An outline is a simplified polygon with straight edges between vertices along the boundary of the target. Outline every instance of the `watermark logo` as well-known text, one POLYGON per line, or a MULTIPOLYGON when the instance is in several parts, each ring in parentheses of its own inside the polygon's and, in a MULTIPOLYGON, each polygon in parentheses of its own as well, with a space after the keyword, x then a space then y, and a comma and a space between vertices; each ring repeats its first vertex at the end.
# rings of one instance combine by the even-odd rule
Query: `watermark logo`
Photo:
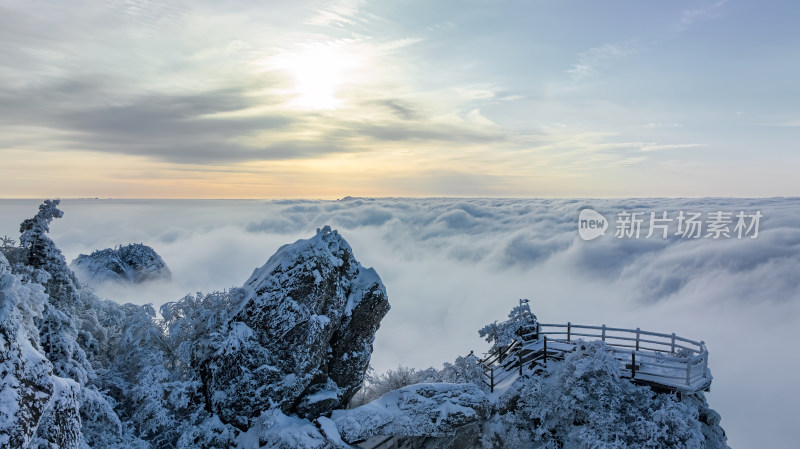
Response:
MULTIPOLYGON (((623 211, 616 214, 613 236, 619 239, 643 239, 676 237, 682 239, 698 239, 702 238, 719 239, 754 239, 758 237, 760 224, 763 216, 760 210, 750 213, 743 211, 735 212, 717 211, 706 213, 680 210, 676 214, 668 211, 650 212, 623 211)), ((592 240, 606 233, 610 222, 601 214, 589 208, 581 210, 579 217, 579 236, 584 240, 592 240)))
POLYGON ((609 226, 608 220, 601 214, 591 209, 582 209, 579 215, 579 236, 584 240, 592 240, 602 235, 604 235, 609 226))

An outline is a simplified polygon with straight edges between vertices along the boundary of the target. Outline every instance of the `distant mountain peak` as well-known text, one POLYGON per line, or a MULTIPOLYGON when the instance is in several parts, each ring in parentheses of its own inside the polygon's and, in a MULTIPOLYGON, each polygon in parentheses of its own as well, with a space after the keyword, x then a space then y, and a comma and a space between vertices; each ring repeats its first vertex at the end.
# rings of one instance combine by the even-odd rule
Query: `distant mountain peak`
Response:
POLYGON ((130 283, 140 283, 152 280, 171 280, 171 272, 166 264, 153 248, 143 244, 138 243, 95 251, 89 255, 80 255, 69 265, 76 273, 80 280, 91 284, 112 281, 130 283))

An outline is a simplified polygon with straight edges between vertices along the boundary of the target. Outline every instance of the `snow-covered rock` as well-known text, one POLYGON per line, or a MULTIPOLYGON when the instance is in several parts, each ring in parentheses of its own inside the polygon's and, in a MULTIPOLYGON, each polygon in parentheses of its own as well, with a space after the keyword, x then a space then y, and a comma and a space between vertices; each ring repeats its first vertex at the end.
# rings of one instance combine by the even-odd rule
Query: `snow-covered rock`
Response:
POLYGON ((80 254, 71 264, 70 268, 75 271, 81 281, 91 284, 112 281, 131 283, 139 283, 151 280, 171 280, 171 272, 161 257, 149 246, 142 244, 131 244, 113 249, 106 249, 95 251, 89 255, 80 254))
POLYGON ((337 427, 343 440, 353 443, 378 435, 439 437, 454 435, 458 428, 487 419, 492 409, 491 403, 482 389, 473 384, 426 383, 408 386, 391 392, 368 404, 349 410, 335 410, 331 418, 337 427))
POLYGON ((547 368, 540 374, 522 378, 499 397, 497 405, 498 412, 481 427, 480 438, 484 447, 500 447, 514 449, 537 447, 692 448, 727 449, 725 433, 719 425, 719 415, 708 407, 702 393, 685 395, 681 398, 673 394, 655 392, 648 386, 636 385, 618 375, 619 366, 603 341, 588 341, 579 343, 574 352, 568 354, 563 361, 549 363, 547 368))
POLYGON ((250 424, 250 420, 269 408, 280 408, 285 414, 296 413, 303 417, 315 418, 337 408, 344 408, 361 385, 371 357, 372 343, 381 320, 390 309, 384 285, 374 270, 360 265, 346 241, 335 231, 326 226, 312 238, 281 247, 264 266, 256 270, 244 285, 247 295, 229 323, 227 333, 220 348, 207 365, 207 395, 213 409, 225 420, 243 429, 250 424))
POLYGON ((80 385, 73 380, 57 377, 53 377, 55 388, 47 411, 40 421, 32 447, 41 448, 80 449, 83 438, 81 424, 79 398, 80 385))
POLYGON ((254 447, 269 449, 331 449, 350 448, 350 446, 341 441, 336 428, 330 420, 322 416, 314 422, 294 416, 286 416, 278 410, 273 409, 263 413, 254 423, 253 427, 246 433, 241 436, 240 443, 257 438, 260 445, 254 447))
POLYGON ((432 383, 411 385, 388 393, 377 400, 350 410, 336 410, 331 417, 344 441, 352 443, 365 440, 376 435, 442 437, 452 435, 461 427, 484 420, 488 417, 492 409, 491 403, 482 390, 473 384, 459 384, 432 383))

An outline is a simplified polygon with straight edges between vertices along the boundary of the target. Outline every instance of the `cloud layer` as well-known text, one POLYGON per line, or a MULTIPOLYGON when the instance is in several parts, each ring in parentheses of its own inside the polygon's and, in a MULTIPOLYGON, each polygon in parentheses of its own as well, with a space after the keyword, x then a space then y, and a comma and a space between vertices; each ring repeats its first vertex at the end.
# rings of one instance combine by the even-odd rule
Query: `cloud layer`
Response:
MULTIPOLYGON (((137 290, 103 285, 97 293, 117 300, 160 304, 191 292, 223 289, 239 285, 282 244, 312 235, 316 228, 330 223, 349 241, 361 263, 375 268, 386 284, 392 306, 376 339, 373 366, 382 371, 400 364, 424 368, 476 349, 479 354, 485 347, 475 333, 484 323, 502 319, 519 298, 527 297, 542 321, 613 325, 676 333, 689 338, 705 340, 710 349, 714 380, 711 404, 721 412, 733 446, 792 447, 785 437, 793 424, 794 408, 800 397, 793 378, 800 366, 796 353, 779 343, 792 341, 800 311, 800 199, 621 199, 617 200, 391 199, 350 198, 339 201, 200 201, 64 200, 65 217, 53 223, 52 235, 69 260, 81 253, 125 243, 142 242, 155 248, 171 268, 175 280, 168 284, 151 284, 137 290), (763 213, 758 239, 688 239, 679 238, 618 239, 613 236, 617 214, 624 211, 645 212, 732 212, 763 213), (613 220, 606 236, 587 242, 578 238, 578 212, 587 206, 613 220)), ((13 235, 20 221, 36 211, 36 201, 1 201, 0 232, 13 235)))

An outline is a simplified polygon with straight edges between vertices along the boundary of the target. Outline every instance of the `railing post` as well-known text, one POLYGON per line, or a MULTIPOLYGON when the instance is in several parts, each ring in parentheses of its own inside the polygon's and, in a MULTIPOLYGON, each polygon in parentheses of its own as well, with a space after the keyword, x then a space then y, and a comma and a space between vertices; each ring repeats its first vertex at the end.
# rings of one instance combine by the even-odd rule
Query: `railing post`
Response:
POLYGON ((494 387, 494 367, 493 365, 490 369, 490 392, 493 393, 494 387))
POLYGON ((634 352, 630 355, 632 356, 631 369, 631 378, 634 379, 635 379, 636 367, 636 363, 635 352, 634 352))
POLYGON ((604 323, 602 326, 602 332, 601 337, 602 341, 605 341, 606 337, 606 326, 604 323))
POLYGON ((640 349, 640 328, 637 327, 636 332, 636 351, 639 351, 640 349))
POLYGON ((547 336, 544 336, 543 339, 543 355, 544 353, 543 359, 543 363, 546 367, 547 361, 547 336))
POLYGON ((571 340, 571 324, 569 321, 567 324, 567 341, 570 342, 571 340))
POLYGON ((676 337, 675 333, 672 333, 671 338, 671 353, 674 354, 675 354, 676 350, 675 349, 675 345, 676 337))
POLYGON ((690 385, 691 383, 691 367, 692 359, 688 357, 687 362, 686 381, 686 385, 690 385))
MULTIPOLYGON (((704 358, 703 363, 703 378, 707 378, 708 355, 708 354, 707 350, 705 350, 704 358)), ((701 349, 705 349, 705 345, 704 341, 701 341, 701 349)))

